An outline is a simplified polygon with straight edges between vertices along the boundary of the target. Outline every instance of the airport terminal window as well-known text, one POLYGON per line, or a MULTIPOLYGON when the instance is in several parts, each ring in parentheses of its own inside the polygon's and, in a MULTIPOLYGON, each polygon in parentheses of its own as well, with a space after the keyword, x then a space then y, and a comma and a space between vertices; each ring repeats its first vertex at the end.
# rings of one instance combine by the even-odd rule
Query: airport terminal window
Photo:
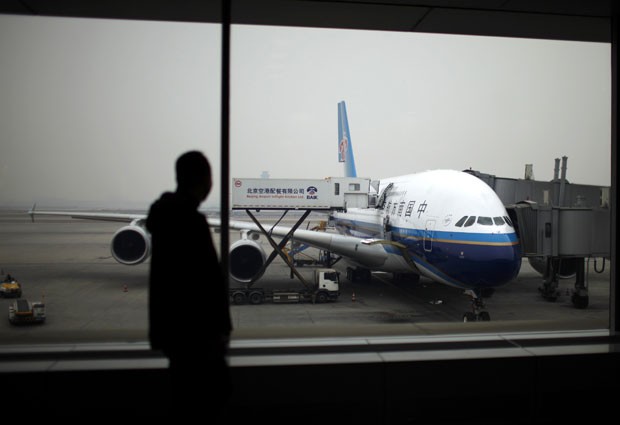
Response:
MULTIPOLYGON (((437 168, 461 170, 471 166, 513 179, 521 175, 522 161, 537 161, 539 180, 553 180, 553 155, 570 155, 569 181, 608 186, 611 178, 604 166, 609 159, 609 46, 596 44, 432 34, 234 25, 231 49, 231 177, 309 179, 343 175, 336 157, 336 102, 346 101, 350 132, 350 145, 357 159, 358 173, 378 180, 437 168), (496 157, 483 154, 497 151, 499 139, 503 148, 519 146, 519 156, 498 167, 496 157), (583 134, 589 141, 588 151, 567 151, 567 134, 583 134), (349 56, 348 72, 333 73, 333 64, 341 61, 343 51, 361 53, 349 56), (423 146, 432 147, 435 153, 412 165, 411 158, 423 146), (447 63, 459 63, 459 73, 454 73, 447 63), (301 148, 306 144, 317 147, 308 152, 301 148), (537 72, 513 72, 526 67, 537 72), (398 82, 372 85, 369 81, 398 82)), ((0 172, 21 183, 22 196, 14 204, 28 210, 31 198, 46 198, 49 208, 68 206, 90 210, 108 206, 84 195, 61 193, 57 187, 75 187, 75 181, 88 185, 88 196, 117 196, 128 202, 136 197, 135 188, 148 192, 136 203, 116 204, 129 210, 144 209, 164 190, 173 188, 171 163, 180 151, 190 148, 203 149, 212 160, 214 176, 219 174, 219 26, 210 34, 205 24, 114 23, 119 66, 108 67, 104 58, 77 56, 66 35, 56 46, 69 46, 44 68, 23 61, 27 51, 51 61, 50 38, 27 27, 21 32, 3 16, 2 31, 14 31, 15 37, 0 39, 0 48, 9 65, 0 82, 6 114, 0 114, 0 131, 12 141, 4 152, 0 172), (32 157, 22 169, 13 167, 29 155, 19 144, 33 135, 32 119, 45 131, 36 148, 38 163, 32 157), (123 93, 133 94, 130 104, 114 103, 98 116, 87 115, 94 97, 103 101, 121 99, 123 93), (72 171, 62 180, 47 175, 35 180, 21 172, 53 169, 72 171), (92 79, 65 82, 60 78, 78 63, 92 79), (72 152, 73 165, 45 164, 46 159, 55 158, 54 151, 72 152), (149 54, 162 61, 142 68, 131 67, 131 59, 149 54), (60 131, 67 118, 48 120, 64 110, 75 111, 65 134, 60 131), (57 185, 45 192, 32 192, 37 185, 49 181, 57 185), (17 84, 5 75, 15 78, 27 69, 28 83, 17 84), (144 33, 132 42, 123 39, 135 27, 144 33), (88 175, 104 170, 108 179, 88 180, 88 175), (106 148, 115 141, 124 145, 111 153, 106 148), (67 108, 57 108, 58 98, 68 101, 67 108), (75 148, 88 141, 88 153, 75 148), (181 41, 183 33, 200 42, 181 41), (166 153, 161 161, 152 146, 166 153), (83 163, 89 164, 89 174, 82 173, 83 163), (115 87, 115 79, 131 75, 115 87), (38 69, 47 70, 44 75, 31 74, 38 69), (55 146, 56 137, 67 143, 55 146), (157 174, 143 175, 153 167, 157 174), (21 41, 10 46, 8 39, 21 41), (164 55, 161 46, 171 47, 164 55)), ((120 226, 113 222, 95 223, 52 217, 31 224, 17 215, 3 215, 0 226, 1 272, 14 272, 34 298, 45 298, 50 322, 29 334, 52 332, 60 325, 77 332, 108 335, 146 338, 146 280, 149 261, 131 267, 118 264, 109 254, 109 242, 120 226), (100 322, 81 314, 90 309, 100 322), (28 238, 19 238, 18 220, 28 238), (31 237, 39 231, 41 239, 36 245, 31 237)), ((435 323, 460 323, 471 302, 462 291, 421 278, 422 284, 400 281, 390 272, 366 273, 344 259, 332 265, 340 275, 340 297, 332 303, 276 303, 231 305, 234 324, 240 335, 261 335, 261 331, 306 328, 313 334, 351 328, 380 332, 386 326, 413 333, 435 323), (350 265, 357 273, 346 273, 350 265)), ((524 259, 517 280, 499 288, 487 304, 493 321, 509 328, 520 320, 533 320, 540 329, 609 327, 609 269, 598 275, 589 267, 590 309, 573 321, 561 315, 571 303, 569 295, 551 303, 537 297, 536 289, 542 279, 534 260, 524 259), (508 289, 531 305, 527 314, 503 295, 508 289)), ((393 238, 440 257, 459 242, 455 260, 468 265, 482 241, 474 227, 464 241, 443 226, 445 214, 429 201, 426 210, 414 212, 415 201, 409 202, 405 214, 424 223, 420 229, 406 229, 398 236, 381 216, 366 228, 351 220, 347 230, 365 232, 395 253, 393 238)), ((303 287, 278 256, 256 285, 272 290, 303 287)), ((310 281, 327 253, 301 244, 288 246, 301 274, 310 281)), ((454 225, 465 229, 475 224, 500 225, 501 217, 462 216, 454 225)), ((314 212, 301 229, 333 232, 324 213, 314 212)), ((231 244, 243 238, 260 245, 268 256, 272 249, 264 237, 231 231, 231 244)), ((272 225, 280 219, 280 212, 264 210, 257 214, 261 222, 272 225)), ((217 183, 207 208, 213 217, 219 215, 217 183)), ((390 201, 384 211, 392 215, 402 214, 404 204, 390 201)), ((279 224, 291 227, 300 214, 292 210, 279 224)), ((558 282, 562 295, 574 289, 574 279, 558 282)), ((71 34, 71 20, 47 18, 71 34)), ((107 41, 102 21, 88 24, 98 29, 99 42, 107 41)), ((409 193, 395 196, 424 200, 437 194, 409 193)), ((233 211, 232 220, 250 221, 245 211, 233 211)), ((13 329, 0 327, 1 340, 10 340, 13 329)), ((475 201, 458 207, 475 214, 475 201)), ((83 32, 72 38, 88 44, 83 32)), ((0 308, 7 308, 8 301, 1 298, 0 308)))
MULTIPOLYGON (((609 76, 610 46, 601 44, 433 34, 414 34, 310 28, 288 28, 233 25, 233 102, 232 119, 245 125, 231 138, 231 147, 255 140, 297 140, 302 146, 301 127, 313 141, 325 139, 313 152, 317 158, 305 158, 285 168, 286 158, 295 157, 294 146, 279 145, 280 178, 311 178, 342 174, 342 164, 326 159, 337 147, 336 103, 345 100, 349 130, 348 146, 356 157, 357 174, 376 180, 434 169, 474 169, 511 179, 521 178, 525 163, 536 162, 538 181, 552 181, 555 155, 567 154, 570 159, 568 181, 607 186, 610 182, 610 168, 598 165, 608 163, 610 143, 609 76), (568 136, 567 122, 580 134, 585 132, 597 141, 597 148, 571 153, 575 146, 566 144, 568 136), (271 124, 283 121, 277 105, 288 104, 293 93, 297 102, 293 128, 271 124), (360 53, 350 57, 347 68, 357 70, 335 76, 330 70, 343 51, 360 53), (487 153, 519 145, 518 153, 499 165, 487 153), (432 147, 433 154, 411 161, 420 146, 432 147), (378 79, 384 82, 399 81, 405 84, 387 91, 384 84, 367 84, 378 79), (504 133, 516 116, 520 116, 517 132, 504 133), (449 72, 446 63, 459 63, 459 73, 449 72), (379 105, 390 105, 389 119, 379 105), (551 111, 553 116, 541 123, 540 117, 551 111), (335 99, 330 106, 316 97, 335 99), (562 109, 556 108, 558 96, 564 99, 562 109), (594 106, 584 112, 584 101, 594 106), (561 75, 564 80, 547 77, 561 75)), ((390 248, 395 240, 441 255, 451 247, 459 264, 467 264, 488 240, 481 229, 496 232, 513 224, 508 216, 477 216, 476 200, 457 206, 475 214, 457 217, 453 234, 445 231, 446 213, 434 202, 418 213, 413 200, 405 206, 393 199, 386 204, 385 213, 364 228, 359 216, 347 224, 349 234, 390 242, 390 248), (394 228, 385 219, 403 214, 407 217, 422 224, 420 229, 394 228)), ((462 312, 470 308, 470 300, 459 291, 437 285, 434 298, 449 302, 430 304, 426 294, 396 280, 390 272, 371 272, 369 285, 360 280, 350 280, 356 273, 347 273, 347 267, 360 267, 343 259, 334 266, 341 272, 341 298, 329 308, 337 309, 351 303, 351 293, 366 295, 379 311, 372 325, 391 325, 460 321, 462 312), (414 297, 421 303, 382 304, 374 298, 376 288, 394 288, 397 300, 414 297), (441 315, 451 308, 451 320, 441 315), (415 309, 423 309, 425 314, 414 316, 415 309)), ((563 320, 561 306, 571 305, 571 296, 563 296, 554 304, 529 291, 543 281, 536 260, 523 259, 517 281, 498 288, 487 304, 492 320, 511 327, 515 318, 537 321, 542 329, 572 326, 608 327, 609 274, 597 275, 590 267, 591 301, 596 320, 569 323, 563 320), (500 294, 507 288, 518 292, 536 312, 512 311, 500 294)), ((269 163, 271 150, 248 155, 256 165, 233 155, 232 166, 256 176, 260 163, 269 163)), ((285 269, 275 276, 276 268, 270 268, 268 283, 285 287, 295 286, 285 269)), ((394 197, 423 200, 439 195, 430 189, 422 193, 394 193, 394 197)), ((352 326, 366 326, 367 316, 351 318, 343 311, 343 321, 352 326)), ((574 290, 575 277, 558 282, 562 295, 574 290)), ((250 313, 250 307, 233 307, 240 315, 250 313)), ((504 203, 513 204, 529 197, 527 193, 504 203)), ((311 247, 302 252, 313 257, 311 247)), ((302 308, 312 316, 314 310, 302 308)))
MULTIPOLYGON (((73 219, 65 216, 36 216, 33 223, 26 213, 36 201, 36 210, 130 214, 143 215, 162 192, 175 189, 174 162, 182 152, 199 148, 209 157, 215 182, 208 200, 201 206, 211 217, 219 216, 221 26, 213 24, 62 18, 34 16, 0 15, 0 54, 4 60, 0 77, 0 137, 3 141, 0 174, 3 192, 0 208, 0 345, 60 342, 146 341, 149 260, 131 266, 118 263, 110 253, 113 237, 122 227, 140 228, 141 223, 73 219), (12 326, 6 318, 15 293, 5 293, 2 282, 9 273, 20 283, 23 300, 46 302, 46 323, 35 326, 12 326)), ((188 295, 181 282, 170 283, 175 297, 188 295)), ((144 243, 149 236, 138 231, 132 234, 144 243)))

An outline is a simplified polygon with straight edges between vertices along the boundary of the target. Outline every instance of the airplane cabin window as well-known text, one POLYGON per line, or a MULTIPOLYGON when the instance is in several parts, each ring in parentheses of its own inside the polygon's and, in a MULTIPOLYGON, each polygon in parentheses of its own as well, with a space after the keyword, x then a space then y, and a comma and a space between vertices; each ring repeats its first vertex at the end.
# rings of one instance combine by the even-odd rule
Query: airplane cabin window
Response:
POLYGON ((505 216, 503 217, 505 221, 510 227, 514 227, 512 222, 508 216, 505 216))
POLYGON ((501 217, 493 217, 493 220, 494 224, 500 226, 505 224, 505 222, 503 218, 501 217))

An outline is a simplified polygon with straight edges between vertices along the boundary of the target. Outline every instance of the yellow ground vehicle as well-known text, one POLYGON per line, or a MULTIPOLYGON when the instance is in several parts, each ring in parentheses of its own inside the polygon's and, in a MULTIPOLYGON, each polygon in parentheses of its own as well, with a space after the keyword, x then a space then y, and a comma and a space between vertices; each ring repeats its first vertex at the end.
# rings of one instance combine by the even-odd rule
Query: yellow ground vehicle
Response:
POLYGON ((22 296, 22 289, 20 284, 14 279, 8 276, 0 284, 0 297, 7 297, 5 298, 13 297, 18 298, 22 296))

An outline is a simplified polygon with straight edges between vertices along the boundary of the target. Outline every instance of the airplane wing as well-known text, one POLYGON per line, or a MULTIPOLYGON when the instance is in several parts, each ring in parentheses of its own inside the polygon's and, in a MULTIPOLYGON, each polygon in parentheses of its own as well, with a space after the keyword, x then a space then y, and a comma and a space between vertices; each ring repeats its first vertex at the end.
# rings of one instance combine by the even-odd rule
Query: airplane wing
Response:
POLYGON ((146 218, 147 214, 133 214, 101 212, 83 212, 61 211, 39 211, 34 208, 28 211, 28 213, 34 222, 35 216, 62 216, 80 219, 103 221, 108 221, 125 223, 129 223, 146 218))
MULTIPOLYGON (((365 239, 350 236, 326 232, 298 229, 294 232, 293 237, 296 241, 304 243, 317 248, 326 250, 338 255, 345 257, 368 268, 381 267, 386 261, 389 255, 380 241, 365 239)), ((260 233, 262 232, 254 223, 242 221, 230 221, 229 228, 235 230, 245 230, 260 233)), ((287 235, 292 228, 284 226, 277 226, 269 230, 272 236, 283 237, 287 235)), ((209 224, 213 227, 219 227, 221 223, 219 219, 209 218, 209 224)))
POLYGON ((63 211, 59 210, 55 211, 46 211, 36 210, 36 204, 27 212, 34 222, 35 216, 60 216, 78 219, 101 221, 105 221, 125 223, 133 223, 137 221, 144 220, 147 218, 147 213, 138 214, 124 213, 102 212, 74 211, 63 211))
MULTIPOLYGON (((388 259, 389 255, 384 246, 393 244, 389 241, 364 239, 350 236, 327 232, 298 229, 294 232, 293 237, 296 241, 304 243, 319 249, 323 249, 344 257, 364 267, 377 269, 384 265, 388 259)), ((147 240, 146 232, 139 223, 146 218, 147 214, 138 214, 103 212, 46 211, 39 211, 33 207, 28 213, 34 221, 35 216, 61 216, 79 219, 125 223, 132 223, 132 225, 120 229, 115 237, 120 233, 132 233, 138 231, 142 239, 147 240)), ((255 223, 245 221, 233 220, 229 222, 229 229, 253 232, 260 234, 261 230, 255 223)), ((113 248, 113 256, 120 262, 124 264, 138 264, 148 257, 148 249, 135 256, 140 260, 125 259, 121 252, 116 252, 113 248)), ((272 236, 285 237, 290 231, 292 227, 282 226, 277 226, 269 230, 272 236)), ((217 218, 207 218, 211 228, 221 228, 221 220, 217 218)))

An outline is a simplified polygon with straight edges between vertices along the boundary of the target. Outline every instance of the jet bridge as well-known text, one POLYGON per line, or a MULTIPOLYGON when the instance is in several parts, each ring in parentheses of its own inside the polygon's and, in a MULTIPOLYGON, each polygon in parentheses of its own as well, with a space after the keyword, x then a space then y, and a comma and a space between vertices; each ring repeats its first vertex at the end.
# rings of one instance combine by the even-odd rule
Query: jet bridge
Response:
POLYGON ((278 254, 290 268, 292 273, 308 288, 308 284, 296 269, 293 263, 283 249, 299 227, 312 211, 344 211, 348 208, 365 208, 369 206, 370 179, 353 177, 331 177, 323 179, 284 179, 232 178, 232 210, 244 210, 260 231, 243 230, 241 239, 231 246, 230 255, 231 274, 233 278, 249 287, 260 277, 278 254), (284 212, 272 227, 277 225, 290 210, 304 211, 286 236, 277 244, 271 236, 272 230, 266 230, 253 213, 252 210, 279 210, 284 212), (261 246, 256 240, 260 234, 264 235, 274 250, 267 258, 261 246))
POLYGON ((571 299, 576 308, 586 308, 588 304, 587 278, 591 261, 595 262, 594 271, 603 270, 604 262, 610 258, 610 215, 609 200, 610 188, 605 186, 595 186, 570 183, 566 178, 567 157, 563 157, 560 174, 560 159, 555 160, 554 178, 551 182, 534 180, 531 165, 526 167, 525 179, 504 178, 469 170, 465 170, 486 182, 498 195, 506 207, 517 231, 522 249, 523 256, 527 258, 532 266, 543 275, 543 285, 539 288, 543 297, 550 301, 555 301, 559 295, 558 278, 576 277, 575 288, 571 299), (600 259, 603 265, 596 264, 600 259))

